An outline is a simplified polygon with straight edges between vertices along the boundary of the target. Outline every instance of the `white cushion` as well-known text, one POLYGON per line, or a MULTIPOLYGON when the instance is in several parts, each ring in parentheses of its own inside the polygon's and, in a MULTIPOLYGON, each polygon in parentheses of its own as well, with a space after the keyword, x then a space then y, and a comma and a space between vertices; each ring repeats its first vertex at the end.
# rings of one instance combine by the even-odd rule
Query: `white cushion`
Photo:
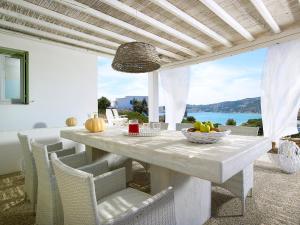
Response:
POLYGON ((107 222, 107 221, 118 217, 125 213, 129 209, 133 208, 149 198, 153 197, 152 196, 143 192, 130 188, 128 188, 121 191, 115 193, 99 200, 98 203, 97 209, 100 217, 100 221, 103 222, 107 222))

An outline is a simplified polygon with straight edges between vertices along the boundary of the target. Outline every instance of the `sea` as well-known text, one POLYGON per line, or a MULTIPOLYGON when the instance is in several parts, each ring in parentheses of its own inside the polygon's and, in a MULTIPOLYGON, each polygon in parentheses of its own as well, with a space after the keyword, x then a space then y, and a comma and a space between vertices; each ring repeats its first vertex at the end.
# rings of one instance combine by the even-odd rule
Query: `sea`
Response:
POLYGON ((237 125, 241 125, 242 123, 247 122, 248 119, 259 119, 261 118, 261 114, 253 113, 227 113, 207 112, 198 112, 196 113, 188 113, 188 116, 192 116, 196 118, 197 121, 212 121, 213 123, 217 123, 225 125, 227 120, 230 119, 234 119, 237 123, 237 125))

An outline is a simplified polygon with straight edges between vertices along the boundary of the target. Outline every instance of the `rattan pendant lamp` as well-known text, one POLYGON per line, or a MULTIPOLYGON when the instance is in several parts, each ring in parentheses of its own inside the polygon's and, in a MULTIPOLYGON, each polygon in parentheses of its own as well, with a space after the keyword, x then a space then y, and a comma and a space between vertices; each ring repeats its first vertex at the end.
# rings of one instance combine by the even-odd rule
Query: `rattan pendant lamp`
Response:
POLYGON ((150 44, 142 42, 129 42, 119 46, 116 53, 112 64, 112 68, 118 71, 130 73, 141 73, 150 72, 156 70, 160 68, 160 59, 155 47, 150 44))

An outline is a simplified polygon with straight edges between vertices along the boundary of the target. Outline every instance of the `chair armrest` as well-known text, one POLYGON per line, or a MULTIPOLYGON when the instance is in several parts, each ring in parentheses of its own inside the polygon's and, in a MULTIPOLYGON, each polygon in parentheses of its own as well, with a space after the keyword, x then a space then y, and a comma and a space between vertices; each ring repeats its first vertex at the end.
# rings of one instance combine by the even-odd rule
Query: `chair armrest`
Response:
POLYGON ((59 158, 63 163, 73 168, 76 168, 81 167, 87 164, 87 159, 86 152, 80 152, 75 154, 62 157, 59 158))
POLYGON ((46 148, 48 152, 49 153, 56 152, 54 151, 62 150, 63 148, 63 144, 62 142, 58 142, 58 143, 51 144, 47 144, 46 147, 46 148))
POLYGON ((174 195, 173 188, 169 187, 138 205, 133 207, 127 211, 121 216, 115 219, 110 220, 106 225, 121 225, 142 224, 148 224, 171 225, 176 225, 175 210, 174 199, 174 195))
POLYGON ((121 169, 114 170, 103 174, 94 178, 95 190, 96 195, 97 199, 98 200, 106 196, 124 189, 126 188, 125 168, 119 168, 121 169))
POLYGON ((57 157, 62 157, 71 155, 76 153, 76 151, 75 147, 71 147, 73 148, 68 148, 55 151, 54 151, 57 155, 57 157))
POLYGON ((83 167, 80 167, 76 168, 85 172, 93 174, 93 176, 98 176, 109 171, 108 164, 108 162, 107 161, 99 162, 96 161, 96 162, 82 166, 83 167))

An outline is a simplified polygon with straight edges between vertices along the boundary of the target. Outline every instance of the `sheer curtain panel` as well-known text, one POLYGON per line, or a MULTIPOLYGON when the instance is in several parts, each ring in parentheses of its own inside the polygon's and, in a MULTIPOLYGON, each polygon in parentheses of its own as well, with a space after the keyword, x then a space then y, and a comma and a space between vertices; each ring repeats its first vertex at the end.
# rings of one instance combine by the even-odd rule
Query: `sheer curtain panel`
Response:
POLYGON ((262 94, 261 99, 262 115, 264 130, 264 135, 271 138, 271 140, 277 142, 282 137, 293 134, 298 133, 297 126, 297 116, 300 106, 300 40, 298 40, 276 45, 269 48, 264 68, 262 80, 262 94))
POLYGON ((163 71, 160 74, 160 78, 163 97, 165 105, 165 122, 169 124, 169 130, 176 130, 176 123, 180 123, 182 120, 185 112, 187 100, 189 92, 190 74, 190 67, 181 67, 177 68, 163 71))

